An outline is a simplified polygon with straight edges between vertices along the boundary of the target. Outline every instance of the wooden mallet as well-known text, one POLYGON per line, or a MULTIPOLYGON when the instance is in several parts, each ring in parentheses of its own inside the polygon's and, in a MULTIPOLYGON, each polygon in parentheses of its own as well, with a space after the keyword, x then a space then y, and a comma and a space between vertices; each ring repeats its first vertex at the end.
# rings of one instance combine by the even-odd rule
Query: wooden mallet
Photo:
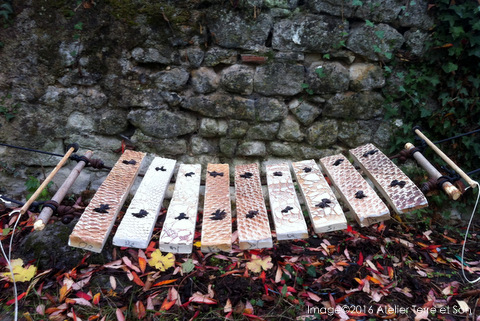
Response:
POLYGON ((419 127, 414 127, 414 133, 416 134, 426 142, 432 149, 438 155, 456 172, 464 179, 471 188, 474 188, 477 184, 478 183, 473 180, 461 169, 445 154, 432 142, 420 131, 419 127))
POLYGON ((20 215, 24 214, 38 197, 42 191, 48 184, 53 178, 70 157, 72 153, 76 152, 79 148, 78 144, 71 144, 67 146, 68 150, 53 170, 46 178, 43 182, 37 189, 34 193, 23 206, 20 210, 20 215))

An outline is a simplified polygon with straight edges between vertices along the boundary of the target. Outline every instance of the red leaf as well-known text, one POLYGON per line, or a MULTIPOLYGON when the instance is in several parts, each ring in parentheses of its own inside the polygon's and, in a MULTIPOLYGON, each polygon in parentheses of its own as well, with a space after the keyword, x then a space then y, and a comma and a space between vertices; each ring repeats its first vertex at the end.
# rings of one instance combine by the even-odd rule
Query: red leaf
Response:
POLYGON ((357 262, 358 265, 361 266, 363 265, 363 259, 364 261, 363 254, 361 251, 359 254, 359 258, 357 262))
POLYGON ((262 281, 264 283, 265 283, 266 277, 265 271, 262 270, 262 271, 259 277, 262 281))
POLYGON ((169 301, 168 301, 166 297, 162 304, 160 310, 161 311, 167 311, 175 304, 175 300, 169 301))
POLYGON ((134 311, 138 319, 143 319, 146 315, 146 311, 143 303, 141 302, 143 301, 137 301, 134 308, 134 311))
POLYGON ((150 253, 156 250, 155 241, 151 241, 149 244, 149 245, 145 251, 145 253, 150 253))
POLYGON ((258 316, 251 314, 243 313, 243 315, 251 319, 258 320, 264 320, 264 319, 258 316))
POLYGON ((101 294, 99 293, 98 293, 94 295, 93 299, 92 303, 93 301, 93 304, 98 305, 99 303, 101 294))
POLYGON ((76 294, 77 297, 82 298, 88 301, 89 301, 93 298, 91 296, 86 293, 80 291, 79 290, 76 294))
POLYGON ((138 285, 143 287, 145 285, 144 283, 138 276, 134 271, 131 271, 132 274, 134 278, 133 279, 134 282, 138 285))
POLYGON ((169 284, 174 282, 178 280, 176 279, 171 279, 167 280, 164 280, 157 283, 152 286, 159 286, 169 284))
MULTIPOLYGON (((17 300, 18 301, 19 301, 24 297, 25 297, 27 293, 25 292, 21 293, 23 294, 18 295, 17 300)), ((12 299, 7 302, 6 301, 6 305, 11 305, 15 303, 15 299, 16 298, 12 299)))

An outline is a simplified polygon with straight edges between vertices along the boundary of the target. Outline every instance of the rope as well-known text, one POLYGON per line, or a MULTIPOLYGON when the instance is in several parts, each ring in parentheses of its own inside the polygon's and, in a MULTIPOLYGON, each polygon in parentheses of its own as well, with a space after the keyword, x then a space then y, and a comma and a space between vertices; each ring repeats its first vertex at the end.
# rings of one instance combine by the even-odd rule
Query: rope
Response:
MULTIPOLYGON (((112 169, 112 167, 108 167, 104 165, 103 161, 99 159, 95 159, 89 160, 87 157, 83 156, 78 156, 77 154, 73 154, 68 158, 70 159, 78 162, 83 161, 85 162, 86 166, 90 166, 96 169, 102 169, 104 168, 110 170, 112 169)), ((49 152, 23 147, 8 144, 2 143, 0 143, 0 146, 3 146, 22 150, 32 152, 49 155, 52 156, 60 157, 64 157, 65 155, 49 152)))
POLYGON ((464 240, 462 247, 461 258, 462 274, 466 281, 470 283, 471 284, 478 282, 480 279, 480 277, 477 278, 473 280, 471 280, 466 276, 464 267, 465 261, 464 257, 466 244, 468 236, 468 235, 474 215, 476 211, 480 198, 480 187, 479 183, 475 181, 475 182, 477 189, 477 199, 469 221, 465 235, 464 240))
POLYGON ((433 143, 435 144, 439 144, 448 141, 465 136, 470 135, 475 133, 480 132, 480 129, 478 129, 476 130, 462 134, 461 134, 448 138, 434 142, 433 143))

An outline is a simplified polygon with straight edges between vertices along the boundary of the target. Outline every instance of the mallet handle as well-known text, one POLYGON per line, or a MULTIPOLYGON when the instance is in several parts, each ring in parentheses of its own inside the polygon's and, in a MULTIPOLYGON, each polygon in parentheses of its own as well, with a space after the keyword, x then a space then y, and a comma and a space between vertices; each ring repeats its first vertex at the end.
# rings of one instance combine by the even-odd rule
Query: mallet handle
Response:
POLYGON ((473 189, 477 183, 474 181, 461 169, 446 155, 427 138, 419 129, 415 129, 414 132, 428 144, 444 161, 462 177, 473 189))
POLYGON ((42 191, 48 184, 69 158, 74 151, 75 151, 75 147, 71 147, 59 162, 54 169, 47 177, 25 204, 23 206, 20 211, 20 215, 24 214, 35 200, 36 200, 42 191))

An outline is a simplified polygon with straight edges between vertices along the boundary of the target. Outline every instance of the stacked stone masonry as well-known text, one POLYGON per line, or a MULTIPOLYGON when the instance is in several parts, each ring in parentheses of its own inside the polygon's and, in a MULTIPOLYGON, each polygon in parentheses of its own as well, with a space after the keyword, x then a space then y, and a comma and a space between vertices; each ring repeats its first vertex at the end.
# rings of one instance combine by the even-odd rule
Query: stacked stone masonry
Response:
MULTIPOLYGON (((122 142, 138 150, 190 164, 199 163, 205 171, 207 163, 260 163, 273 159, 299 160, 324 157, 367 143, 373 143, 381 148, 388 142, 391 124, 383 119, 385 100, 382 91, 388 82, 382 67, 393 55, 422 56, 425 39, 433 22, 427 11, 427 1, 379 0, 350 1, 316 0, 261 0, 231 1, 209 0, 181 1, 173 6, 170 1, 142 0, 142 10, 127 1, 104 0, 89 8, 69 3, 30 1, 14 8, 16 15, 9 27, 0 30, 1 49, 0 102, 15 114, 13 118, 0 117, 0 142, 62 153, 65 144, 76 142, 84 149, 90 149, 109 166, 116 161, 122 142)), ((39 166, 55 166, 57 159, 43 155, 33 157, 29 153, 0 148, 0 179, 5 182, 0 188, 13 194, 23 191, 26 176, 40 174, 39 166)), ((74 189, 79 191, 89 185, 97 189, 106 173, 94 172, 80 178, 74 189)), ((59 183, 69 169, 65 169, 55 180, 59 183)))

